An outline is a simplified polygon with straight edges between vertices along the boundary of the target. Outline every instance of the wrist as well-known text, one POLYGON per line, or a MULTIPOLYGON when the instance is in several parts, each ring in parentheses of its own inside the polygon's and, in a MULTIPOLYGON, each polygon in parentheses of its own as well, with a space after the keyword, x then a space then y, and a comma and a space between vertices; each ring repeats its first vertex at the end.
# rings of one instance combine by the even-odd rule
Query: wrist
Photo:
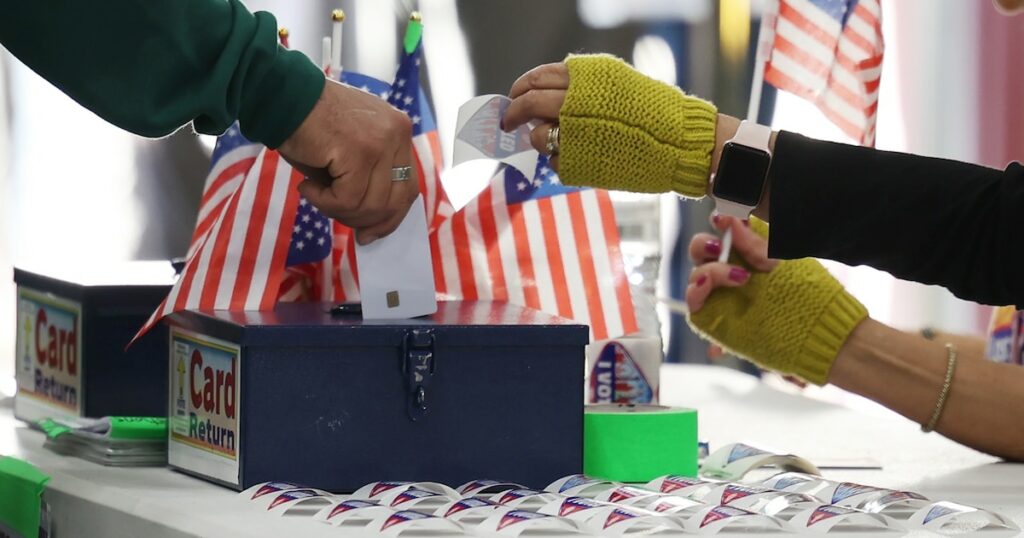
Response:
MULTIPOLYGON (((716 124, 715 137, 715 145, 712 154, 710 170, 710 175, 714 175, 718 168, 724 144, 733 138, 740 125, 740 120, 734 117, 724 114, 719 113, 716 124)), ((708 183, 707 193, 710 195, 712 191, 712 187, 710 181, 708 183)))
MULTIPOLYGON (((711 158, 710 174, 712 177, 718 169, 724 145, 735 137, 741 122, 740 119, 724 114, 718 114, 715 135, 715 144, 711 158)), ((751 214, 769 223, 770 181, 770 173, 764 185, 762 199, 751 214)), ((774 154, 777 131, 772 131, 768 143, 769 150, 774 154)), ((707 193, 710 197, 713 188, 709 177, 707 193)))

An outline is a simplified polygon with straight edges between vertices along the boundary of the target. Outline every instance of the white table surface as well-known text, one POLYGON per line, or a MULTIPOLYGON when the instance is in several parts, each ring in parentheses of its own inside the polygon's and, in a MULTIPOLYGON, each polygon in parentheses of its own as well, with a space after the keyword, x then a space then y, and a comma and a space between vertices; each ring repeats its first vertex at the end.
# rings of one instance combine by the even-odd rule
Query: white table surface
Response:
MULTIPOLYGON (((801 455, 819 464, 843 460, 872 460, 882 464, 882 470, 826 470, 825 477, 884 487, 914 490, 936 500, 947 500, 999 511, 1024 528, 1024 464, 1000 463, 997 459, 959 445, 936 434, 922 434, 916 424, 893 415, 856 411, 776 389, 744 374, 712 366, 667 365, 662 368, 661 403, 698 408, 700 435, 715 447, 742 440, 801 455)), ((162 468, 125 469, 109 468, 78 459, 59 456, 42 448, 43 434, 30 430, 12 417, 11 400, 0 401, 0 453, 28 460, 52 477, 45 495, 52 508, 54 538, 249 537, 337 536, 337 529, 313 522, 261 514, 239 501, 233 491, 162 468)))

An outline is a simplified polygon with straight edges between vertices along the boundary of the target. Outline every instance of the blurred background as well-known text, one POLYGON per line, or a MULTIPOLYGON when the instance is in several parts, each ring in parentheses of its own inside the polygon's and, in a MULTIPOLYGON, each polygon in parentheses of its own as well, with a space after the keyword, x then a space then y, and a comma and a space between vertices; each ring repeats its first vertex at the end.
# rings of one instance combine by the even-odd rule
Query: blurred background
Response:
MULTIPOLYGON (((248 0, 251 10, 271 10, 291 33, 291 46, 319 59, 321 37, 329 34, 329 10, 341 6, 347 13, 343 50, 345 67, 389 81, 394 73, 402 30, 412 9, 423 12, 427 86, 449 162, 457 107, 476 94, 505 93, 518 75, 539 64, 558 61, 570 52, 608 52, 627 59, 645 73, 715 102, 722 111, 742 118, 746 113, 761 6, 760 0, 528 0, 507 1, 451 0, 318 0, 312 1, 248 0)), ((163 140, 146 140, 116 129, 84 110, 0 48, 0 392, 13 392, 14 292, 10 269, 15 265, 66 265, 91 260, 167 259, 185 254, 213 142, 186 129, 163 140)), ((880 92, 877 147, 1003 167, 1024 153, 1024 59, 1016 53, 1024 41, 1024 17, 1005 18, 986 1, 938 0, 882 0, 886 48, 880 92)), ((711 203, 682 201, 673 196, 613 194, 636 299, 653 310, 654 296, 679 296, 689 270, 684 249, 691 235, 706 229, 711 203)), ((912 331, 927 326, 962 333, 982 333, 987 322, 989 309, 956 300, 946 290, 902 282, 870 268, 832 265, 834 271, 878 320, 912 331)), ((852 143, 810 103, 765 87, 760 120, 810 136, 852 143)), ((652 329, 663 333, 668 362, 708 362, 705 346, 690 334, 682 318, 661 310, 652 329)), ((471 164, 444 172, 444 184, 457 208, 484 187, 489 169, 471 164)), ((919 241, 942 241, 941 230, 919 241)))

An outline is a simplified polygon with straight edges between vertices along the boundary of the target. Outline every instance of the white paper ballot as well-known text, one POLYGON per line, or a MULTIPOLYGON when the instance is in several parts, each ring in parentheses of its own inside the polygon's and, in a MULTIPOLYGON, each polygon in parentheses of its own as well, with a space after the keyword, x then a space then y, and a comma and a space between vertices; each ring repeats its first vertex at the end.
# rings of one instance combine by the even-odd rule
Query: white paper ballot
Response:
POLYGON ((363 319, 405 319, 434 313, 437 309, 434 281, 423 198, 421 194, 413 204, 397 230, 385 237, 364 246, 356 244, 355 250, 359 279, 363 319))
POLYGON ((500 95, 482 95, 469 100, 459 108, 453 157, 453 166, 475 159, 487 159, 496 160, 514 167, 527 177, 533 177, 536 170, 539 154, 530 143, 531 124, 520 125, 515 131, 507 133, 500 128, 500 122, 512 100, 500 95))

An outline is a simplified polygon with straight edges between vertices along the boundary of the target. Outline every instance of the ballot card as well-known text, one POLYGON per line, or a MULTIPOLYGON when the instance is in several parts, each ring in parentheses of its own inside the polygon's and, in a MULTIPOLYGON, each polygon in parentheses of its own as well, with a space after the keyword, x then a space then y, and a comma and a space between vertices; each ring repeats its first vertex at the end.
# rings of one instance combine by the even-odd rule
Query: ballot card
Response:
POLYGON ((430 251, 423 197, 419 195, 398 228, 390 234, 367 245, 356 244, 355 249, 359 279, 363 319, 407 319, 435 313, 437 309, 432 257, 430 251))

